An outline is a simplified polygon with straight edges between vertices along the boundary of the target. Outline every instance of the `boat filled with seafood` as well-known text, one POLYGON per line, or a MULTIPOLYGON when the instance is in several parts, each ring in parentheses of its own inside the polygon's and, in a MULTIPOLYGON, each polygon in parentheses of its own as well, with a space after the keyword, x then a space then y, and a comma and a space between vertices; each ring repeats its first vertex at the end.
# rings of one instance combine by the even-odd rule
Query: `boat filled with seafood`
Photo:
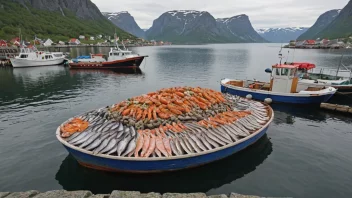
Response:
POLYGON ((110 171, 137 172, 160 172, 194 167, 224 158, 245 148, 255 142, 264 135, 274 116, 273 111, 269 106, 262 103, 200 87, 176 87, 159 90, 155 92, 131 98, 116 104, 87 112, 70 119, 57 128, 56 137, 77 160, 81 165, 92 168, 110 171))

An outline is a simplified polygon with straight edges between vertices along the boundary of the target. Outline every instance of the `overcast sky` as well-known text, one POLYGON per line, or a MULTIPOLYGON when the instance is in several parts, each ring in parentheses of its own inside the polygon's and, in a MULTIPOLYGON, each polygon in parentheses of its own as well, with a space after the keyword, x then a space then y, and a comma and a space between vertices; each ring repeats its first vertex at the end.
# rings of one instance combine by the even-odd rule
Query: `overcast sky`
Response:
POLYGON ((322 13, 332 9, 342 9, 348 2, 348 0, 92 0, 99 8, 103 12, 111 12, 128 11, 135 19, 138 24, 141 28, 150 28, 154 20, 159 17, 162 13, 172 10, 191 10, 208 11, 216 18, 222 18, 229 17, 241 14, 247 14, 249 17, 254 28, 281 27, 295 27, 299 26, 306 27, 310 27, 322 13))

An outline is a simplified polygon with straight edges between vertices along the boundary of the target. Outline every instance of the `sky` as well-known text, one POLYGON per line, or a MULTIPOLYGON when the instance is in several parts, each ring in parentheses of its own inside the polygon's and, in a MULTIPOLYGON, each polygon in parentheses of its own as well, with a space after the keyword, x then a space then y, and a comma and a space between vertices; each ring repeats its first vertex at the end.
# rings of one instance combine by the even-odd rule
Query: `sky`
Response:
POLYGON ((90 0, 95 3, 102 12, 111 12, 128 11, 135 19, 138 25, 143 29, 147 29, 151 27, 154 20, 165 12, 172 10, 190 10, 207 11, 216 18, 224 18, 242 14, 248 15, 252 24, 255 29, 277 27, 308 27, 312 26, 319 16, 326 11, 333 9, 342 9, 348 2, 348 0, 90 0))

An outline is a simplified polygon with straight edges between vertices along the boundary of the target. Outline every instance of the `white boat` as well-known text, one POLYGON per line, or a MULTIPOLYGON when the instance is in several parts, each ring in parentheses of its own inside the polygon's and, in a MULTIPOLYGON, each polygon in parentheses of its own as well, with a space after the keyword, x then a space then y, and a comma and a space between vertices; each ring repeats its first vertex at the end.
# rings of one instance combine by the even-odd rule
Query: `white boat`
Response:
POLYGON ((22 48, 20 49, 20 53, 19 55, 15 57, 10 59, 11 63, 14 68, 25 67, 46 66, 59 65, 64 63, 65 59, 65 55, 61 52, 50 52, 40 51, 30 48, 22 48))
POLYGON ((315 88, 309 87, 303 90, 297 90, 298 80, 297 71, 300 66, 298 65, 293 65, 277 64, 272 66, 270 82, 263 82, 247 80, 229 79, 221 79, 221 92, 228 93, 245 97, 250 94, 253 98, 259 100, 264 101, 270 98, 272 102, 284 103, 299 104, 319 104, 327 101, 336 93, 336 89, 332 87, 322 88, 315 88))

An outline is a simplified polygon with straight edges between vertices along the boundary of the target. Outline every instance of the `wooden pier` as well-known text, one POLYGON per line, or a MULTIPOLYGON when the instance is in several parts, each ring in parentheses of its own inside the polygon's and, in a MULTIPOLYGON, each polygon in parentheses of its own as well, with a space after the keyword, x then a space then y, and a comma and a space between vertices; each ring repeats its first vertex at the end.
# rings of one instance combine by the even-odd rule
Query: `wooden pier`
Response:
POLYGON ((327 109, 328 110, 340 112, 345 113, 351 113, 352 115, 352 107, 345 105, 332 104, 328 103, 321 103, 320 107, 323 109, 327 109))

